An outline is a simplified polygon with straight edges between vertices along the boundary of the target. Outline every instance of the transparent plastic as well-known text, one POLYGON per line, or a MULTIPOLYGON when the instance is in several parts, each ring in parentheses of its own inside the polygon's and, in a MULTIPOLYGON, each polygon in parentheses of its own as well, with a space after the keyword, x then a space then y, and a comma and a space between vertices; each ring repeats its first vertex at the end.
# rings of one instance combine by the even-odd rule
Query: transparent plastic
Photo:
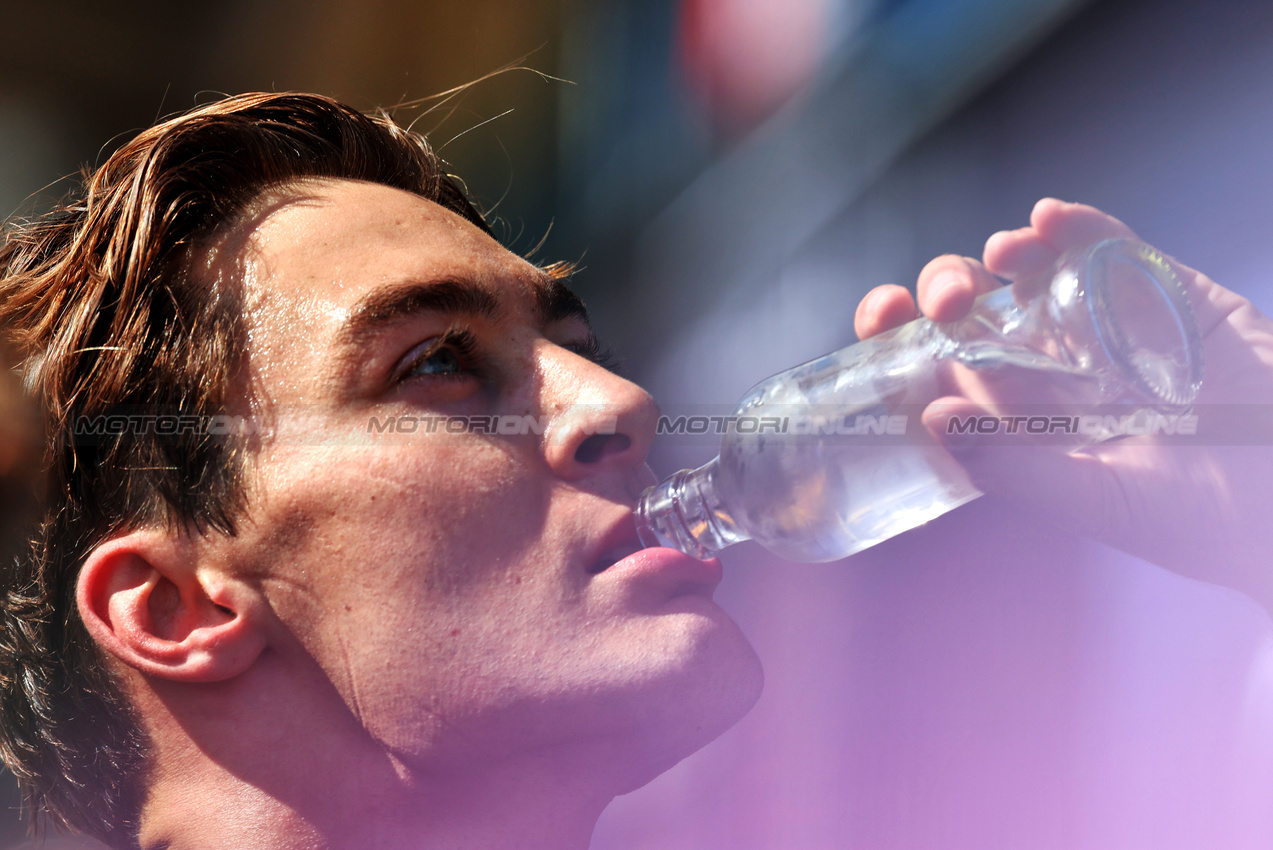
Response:
POLYGON ((683 470, 642 494, 635 516, 644 545, 673 547, 703 559, 734 543, 750 538, 788 560, 815 562, 839 559, 915 527, 981 495, 952 456, 932 437, 919 416, 930 402, 948 396, 970 399, 1000 415, 986 423, 1026 439, 1025 424, 1050 423, 1045 439, 1075 450, 1114 435, 1108 428, 1085 426, 1120 419, 1090 415, 1096 412, 1182 414, 1189 410, 1202 380, 1201 341, 1185 291, 1164 258, 1142 242, 1112 239, 1062 257, 1050 271, 980 297, 964 320, 940 325, 923 318, 774 376, 755 386, 740 402, 718 457, 696 470, 683 470))

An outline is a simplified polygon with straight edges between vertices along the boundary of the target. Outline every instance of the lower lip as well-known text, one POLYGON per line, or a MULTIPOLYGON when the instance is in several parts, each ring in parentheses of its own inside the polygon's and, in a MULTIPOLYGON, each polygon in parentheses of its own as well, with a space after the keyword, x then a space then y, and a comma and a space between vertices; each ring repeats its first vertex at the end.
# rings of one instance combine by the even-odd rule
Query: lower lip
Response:
POLYGON ((598 575, 602 577, 609 575, 621 576, 628 580, 641 580, 654 581, 671 586, 685 585, 685 592, 709 595, 723 578, 722 567, 718 559, 700 560, 677 550, 665 547, 654 547, 640 550, 618 561, 598 575))

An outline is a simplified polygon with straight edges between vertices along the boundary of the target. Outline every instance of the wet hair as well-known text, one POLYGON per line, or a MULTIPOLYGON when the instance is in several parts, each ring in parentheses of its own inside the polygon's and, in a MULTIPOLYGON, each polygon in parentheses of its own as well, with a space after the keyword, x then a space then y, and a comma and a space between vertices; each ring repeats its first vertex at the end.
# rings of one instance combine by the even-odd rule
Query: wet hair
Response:
POLYGON ((147 742, 101 650, 90 638, 75 605, 78 569, 101 542, 126 530, 153 525, 232 535, 244 509, 241 444, 194 428, 160 435, 157 428, 108 428, 101 423, 135 412, 202 418, 224 415, 245 346, 245 319, 237 287, 197 274, 192 257, 217 234, 242 219, 268 190, 311 177, 370 181, 418 194, 466 218, 489 233, 482 216, 422 137, 383 115, 366 115, 325 97, 290 92, 233 96, 161 122, 122 146, 100 167, 83 175, 81 188, 47 215, 8 224, 0 254, 0 328, 45 422, 48 495, 29 549, 0 572, 0 755, 19 781, 32 821, 80 830, 114 847, 135 848, 148 767, 147 742))

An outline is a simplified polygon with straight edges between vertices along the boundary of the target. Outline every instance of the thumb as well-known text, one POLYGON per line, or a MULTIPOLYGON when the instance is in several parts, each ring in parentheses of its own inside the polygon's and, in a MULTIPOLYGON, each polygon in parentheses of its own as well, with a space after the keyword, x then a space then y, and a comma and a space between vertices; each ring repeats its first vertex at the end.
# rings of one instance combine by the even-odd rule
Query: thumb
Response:
POLYGON ((961 465, 977 488, 1037 515, 1070 533, 1117 544, 1119 530, 1128 527, 1130 509, 1116 475, 1099 457, 1082 453, 1070 454, 1064 447, 1033 442, 1026 436, 1009 441, 1002 435, 991 437, 950 427, 952 418, 987 415, 989 411, 965 399, 945 398, 932 403, 923 414, 924 425, 961 465))

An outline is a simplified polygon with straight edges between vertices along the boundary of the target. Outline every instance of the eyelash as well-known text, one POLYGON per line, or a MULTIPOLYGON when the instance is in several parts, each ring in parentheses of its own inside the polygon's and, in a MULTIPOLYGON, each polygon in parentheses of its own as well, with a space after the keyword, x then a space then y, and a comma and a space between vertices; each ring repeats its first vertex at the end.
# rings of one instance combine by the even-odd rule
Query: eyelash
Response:
POLYGON ((468 329, 448 329, 442 336, 435 339, 416 355, 411 360, 402 371, 401 381, 419 377, 428 377, 435 380, 452 380, 470 377, 476 372, 480 371, 481 364, 474 335, 468 329), (454 354, 457 367, 457 371, 451 373, 426 375, 413 373, 430 359, 445 350, 449 350, 454 354))
MULTIPOLYGON (((458 379, 468 377, 480 370, 481 362, 474 333, 466 329, 451 329, 435 339, 403 368, 400 381, 420 377, 427 377, 437 380, 458 379), (425 375, 413 374, 427 361, 441 352, 449 349, 454 353, 458 371, 452 373, 425 375)), ((603 368, 616 373, 621 362, 612 350, 600 343, 595 337, 590 336, 582 341, 565 344, 563 347, 603 368)))
POLYGON ((621 364, 619 359, 611 349, 602 345, 596 337, 590 336, 583 341, 567 344, 563 347, 603 368, 616 373, 621 364))

